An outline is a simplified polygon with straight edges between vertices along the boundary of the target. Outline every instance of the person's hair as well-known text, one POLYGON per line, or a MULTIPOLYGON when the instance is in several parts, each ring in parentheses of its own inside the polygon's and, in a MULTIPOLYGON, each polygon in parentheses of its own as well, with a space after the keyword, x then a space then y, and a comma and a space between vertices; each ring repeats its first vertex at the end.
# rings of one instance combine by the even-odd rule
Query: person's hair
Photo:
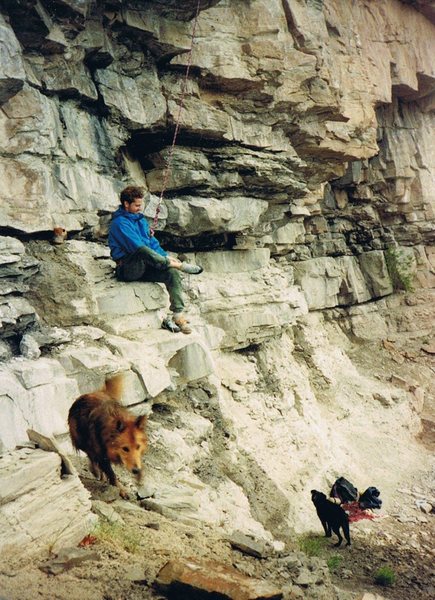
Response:
POLYGON ((120 201, 122 205, 125 201, 130 204, 135 200, 139 198, 144 198, 144 188, 137 186, 128 186, 122 190, 120 194, 120 201))

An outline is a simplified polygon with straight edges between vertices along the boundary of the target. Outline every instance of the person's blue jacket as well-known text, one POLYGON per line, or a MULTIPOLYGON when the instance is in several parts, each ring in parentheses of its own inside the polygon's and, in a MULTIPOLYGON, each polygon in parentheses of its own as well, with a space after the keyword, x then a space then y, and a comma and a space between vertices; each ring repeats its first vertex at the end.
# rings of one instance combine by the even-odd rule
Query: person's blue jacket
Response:
POLYGON ((142 213, 130 213, 121 206, 112 214, 112 219, 110 225, 108 241, 110 248, 112 258, 116 261, 144 246, 150 248, 162 256, 167 256, 167 252, 162 249, 157 239, 151 235, 149 226, 147 221, 142 213))

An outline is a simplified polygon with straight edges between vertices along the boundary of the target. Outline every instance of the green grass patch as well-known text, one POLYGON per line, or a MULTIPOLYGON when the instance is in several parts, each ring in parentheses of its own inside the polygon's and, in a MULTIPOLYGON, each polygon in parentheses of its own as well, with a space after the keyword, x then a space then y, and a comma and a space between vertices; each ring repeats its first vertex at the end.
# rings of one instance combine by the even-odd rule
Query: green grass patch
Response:
POLYGON ((298 543, 300 550, 310 557, 321 557, 324 553, 327 541, 328 538, 309 535, 304 535, 299 538, 298 543))
POLYGON ((387 566, 383 566, 378 569, 377 570, 374 575, 374 582, 378 585, 385 587, 393 586, 396 580, 396 575, 394 571, 391 567, 387 566))
POLYGON ((325 560, 329 571, 332 574, 339 575, 345 557, 336 553, 334 547, 331 547, 331 539, 313 534, 305 534, 298 538, 298 546, 301 551, 309 557, 316 557, 325 560))
POLYGON ((123 524, 115 523, 111 523, 105 520, 100 520, 96 526, 92 533, 98 540, 106 543, 118 549, 121 549, 133 554, 139 553, 142 536, 141 533, 123 524))
POLYGON ((333 555, 327 559, 327 565, 330 573, 332 573, 338 571, 341 565, 343 558, 342 556, 336 554, 334 555, 333 555))

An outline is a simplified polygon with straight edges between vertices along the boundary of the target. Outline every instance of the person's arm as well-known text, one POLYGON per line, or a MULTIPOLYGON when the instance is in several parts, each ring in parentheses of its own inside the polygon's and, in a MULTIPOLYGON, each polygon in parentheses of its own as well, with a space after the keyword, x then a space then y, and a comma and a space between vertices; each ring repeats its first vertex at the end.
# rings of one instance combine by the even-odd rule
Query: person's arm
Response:
POLYGON ((116 222, 112 224, 111 230, 111 234, 116 242, 123 250, 126 254, 130 254, 134 252, 142 246, 152 247, 148 244, 147 245, 145 238, 141 236, 136 226, 130 220, 123 218, 118 218, 116 222))
POLYGON ((161 247, 157 239, 153 236, 151 236, 150 230, 148 222, 145 217, 139 221, 141 230, 143 232, 143 236, 146 241, 146 246, 147 246, 159 254, 163 256, 168 256, 167 252, 161 247))
POLYGON ((168 260, 168 266, 171 267, 178 269, 181 269, 182 265, 182 262, 179 260, 175 258, 168 255, 167 254, 168 260))
POLYGON ((163 256, 167 256, 168 255, 166 251, 161 247, 159 242, 158 241, 155 237, 150 237, 150 248, 163 256))

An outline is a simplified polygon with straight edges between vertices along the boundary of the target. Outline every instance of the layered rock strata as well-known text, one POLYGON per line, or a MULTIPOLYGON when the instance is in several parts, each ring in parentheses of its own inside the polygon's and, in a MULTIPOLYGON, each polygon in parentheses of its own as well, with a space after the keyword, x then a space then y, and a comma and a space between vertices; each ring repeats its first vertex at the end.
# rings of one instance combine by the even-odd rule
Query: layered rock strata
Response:
POLYGON ((95 522, 95 517, 90 512, 91 504, 88 493, 83 487, 77 475, 61 475, 61 459, 58 454, 37 449, 23 448, 4 454, 0 458, 0 479, 1 483, 0 504, 0 555, 11 556, 18 554, 33 554, 46 550, 48 542, 54 552, 70 544, 77 544, 86 534, 95 522))

